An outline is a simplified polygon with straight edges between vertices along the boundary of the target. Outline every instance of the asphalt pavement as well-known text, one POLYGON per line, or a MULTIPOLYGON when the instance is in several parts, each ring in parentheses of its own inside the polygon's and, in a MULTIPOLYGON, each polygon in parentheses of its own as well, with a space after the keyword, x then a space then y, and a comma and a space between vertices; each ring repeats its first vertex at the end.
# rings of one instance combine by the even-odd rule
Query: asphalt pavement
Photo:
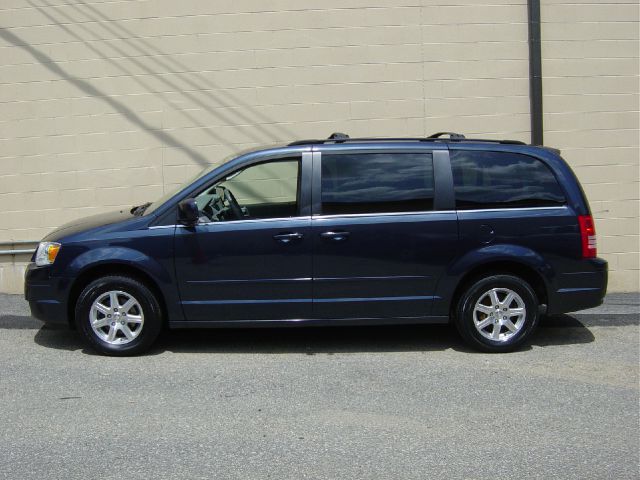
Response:
POLYGON ((85 349, 76 331, 48 327, 29 316, 27 305, 20 296, 0 295, 0 478, 15 479, 306 479, 411 479, 462 478, 627 479, 640 478, 639 371, 639 294, 609 295, 603 307, 577 314, 545 319, 528 346, 512 354, 490 355, 468 351, 452 328, 437 326, 180 331, 165 333, 150 355, 132 358, 106 358, 85 349))

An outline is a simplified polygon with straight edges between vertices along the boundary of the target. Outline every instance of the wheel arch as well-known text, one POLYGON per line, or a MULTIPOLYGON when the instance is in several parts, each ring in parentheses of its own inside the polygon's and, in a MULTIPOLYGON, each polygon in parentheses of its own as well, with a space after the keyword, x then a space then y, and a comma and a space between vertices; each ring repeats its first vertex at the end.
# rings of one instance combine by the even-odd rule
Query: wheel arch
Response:
POLYGON ((512 244, 496 244, 485 246, 468 252, 450 265, 445 276, 439 284, 438 288, 443 298, 450 300, 442 306, 444 311, 442 313, 451 315, 463 291, 475 280, 481 277, 493 274, 508 274, 520 277, 532 286, 540 305, 548 305, 549 294, 552 290, 555 275, 554 269, 542 255, 524 246, 512 244), (444 292, 453 292, 448 295, 444 292))
POLYGON ((76 303, 80 295, 86 286, 95 280, 102 277, 118 275, 132 278, 140 282, 150 289, 155 296, 161 308, 163 323, 166 324, 167 320, 167 308, 164 296, 158 284, 149 273, 140 268, 126 263, 115 262, 111 263, 102 263, 90 266, 85 269, 76 277, 71 286, 67 304, 67 315, 69 324, 71 328, 75 328, 75 311, 76 303))
POLYGON ((465 290, 478 279, 492 275, 501 274, 513 275, 521 278, 529 284, 534 291, 540 305, 548 306, 548 286, 542 274, 530 265, 513 259, 497 259, 481 263, 468 270, 459 280, 453 294, 450 309, 451 315, 454 312, 459 299, 465 290))

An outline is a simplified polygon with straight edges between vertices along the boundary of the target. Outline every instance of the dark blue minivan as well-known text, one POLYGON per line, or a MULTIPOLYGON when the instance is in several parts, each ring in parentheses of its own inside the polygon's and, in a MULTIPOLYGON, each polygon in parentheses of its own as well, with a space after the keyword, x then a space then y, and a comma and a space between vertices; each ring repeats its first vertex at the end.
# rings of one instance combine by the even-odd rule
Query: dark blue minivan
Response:
POLYGON ((251 151, 210 169, 156 201, 127 210, 87 218, 62 226, 42 240, 25 274, 25 294, 34 316, 47 322, 67 324, 78 329, 94 349, 108 355, 134 355, 149 348, 163 328, 453 323, 467 343, 489 353, 510 351, 522 344, 536 327, 540 315, 574 311, 601 305, 607 286, 607 263, 596 256, 595 228, 587 200, 575 175, 556 150, 512 141, 474 140, 455 133, 415 139, 352 139, 341 133, 327 139, 298 141, 285 146, 251 151))

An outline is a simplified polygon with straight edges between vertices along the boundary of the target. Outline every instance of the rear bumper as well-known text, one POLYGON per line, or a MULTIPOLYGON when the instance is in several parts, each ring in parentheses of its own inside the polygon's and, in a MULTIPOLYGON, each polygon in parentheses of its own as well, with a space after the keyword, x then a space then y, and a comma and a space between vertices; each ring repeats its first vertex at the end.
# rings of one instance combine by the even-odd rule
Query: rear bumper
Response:
POLYGON ((608 279, 608 264, 604 259, 598 258, 584 260, 584 267, 581 271, 569 273, 560 274, 558 281, 558 287, 556 291, 549 295, 549 303, 547 311, 548 314, 556 314, 572 312, 596 307, 602 304, 606 294, 608 279))
POLYGON ((45 267, 37 267, 34 263, 30 263, 26 269, 25 276, 24 295, 29 304, 32 316, 44 322, 58 324, 68 324, 68 318, 65 297, 61 292, 59 279, 51 279, 49 276, 49 268, 45 267))

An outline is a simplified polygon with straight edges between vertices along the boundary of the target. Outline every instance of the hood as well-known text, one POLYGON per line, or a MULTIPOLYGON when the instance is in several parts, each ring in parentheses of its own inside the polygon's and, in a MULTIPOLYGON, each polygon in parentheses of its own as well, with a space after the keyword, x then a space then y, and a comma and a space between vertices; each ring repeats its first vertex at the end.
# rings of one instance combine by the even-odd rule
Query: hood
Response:
POLYGON ((137 218, 127 210, 118 211, 95 215, 78 219, 63 225, 47 235, 42 241, 56 241, 69 236, 96 228, 110 225, 134 218, 137 218))

